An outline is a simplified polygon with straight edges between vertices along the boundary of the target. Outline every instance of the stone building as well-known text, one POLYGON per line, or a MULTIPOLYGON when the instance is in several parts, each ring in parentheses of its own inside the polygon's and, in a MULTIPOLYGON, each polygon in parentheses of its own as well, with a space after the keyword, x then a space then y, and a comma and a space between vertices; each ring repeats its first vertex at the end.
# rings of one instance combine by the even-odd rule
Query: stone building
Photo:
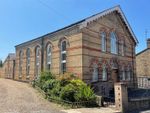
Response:
POLYGON ((136 64, 137 72, 137 76, 149 76, 150 78, 150 64, 149 66, 150 58, 149 60, 150 56, 150 39, 147 39, 147 48, 140 52, 136 54, 136 64))
POLYGON ((150 63, 149 65, 150 59, 149 60, 150 56, 150 39, 147 39, 147 48, 140 52, 136 54, 136 65, 137 73, 136 71, 137 75, 138 87, 143 88, 150 88, 150 63))
POLYGON ((16 50, 16 54, 15 73, 14 79, 22 81, 30 81, 38 77, 39 77, 41 70, 49 70, 53 73, 57 75, 61 73, 69 72, 73 73, 81 79, 87 83, 92 85, 94 88, 94 90, 103 95, 108 95, 113 86, 115 82, 124 82, 128 84, 128 86, 133 87, 136 79, 135 54, 135 47, 138 42, 125 16, 120 7, 121 6, 116 6, 94 15, 80 21, 58 30, 37 38, 21 44, 15 46, 16 50))
POLYGON ((1 73, 1 77, 4 78, 14 79, 15 73, 15 54, 14 53, 10 53, 10 55, 9 53, 3 64, 3 68, 2 66, 1 71, 2 69, 1 73))

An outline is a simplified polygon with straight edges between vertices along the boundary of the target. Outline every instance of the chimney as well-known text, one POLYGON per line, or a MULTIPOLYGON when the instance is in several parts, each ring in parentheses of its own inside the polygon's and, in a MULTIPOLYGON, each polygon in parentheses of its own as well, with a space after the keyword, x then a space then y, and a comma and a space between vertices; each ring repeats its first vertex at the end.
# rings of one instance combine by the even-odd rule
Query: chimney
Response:
POLYGON ((148 38, 147 41, 147 48, 150 48, 150 38, 148 38))

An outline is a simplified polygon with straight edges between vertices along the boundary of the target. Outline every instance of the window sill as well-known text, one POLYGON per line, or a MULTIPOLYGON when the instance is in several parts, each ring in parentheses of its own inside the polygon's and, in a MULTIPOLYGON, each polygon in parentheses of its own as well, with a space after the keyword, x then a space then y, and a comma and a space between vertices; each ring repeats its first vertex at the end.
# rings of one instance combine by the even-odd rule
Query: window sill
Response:
POLYGON ((31 77, 27 76, 26 79, 29 79, 31 77))

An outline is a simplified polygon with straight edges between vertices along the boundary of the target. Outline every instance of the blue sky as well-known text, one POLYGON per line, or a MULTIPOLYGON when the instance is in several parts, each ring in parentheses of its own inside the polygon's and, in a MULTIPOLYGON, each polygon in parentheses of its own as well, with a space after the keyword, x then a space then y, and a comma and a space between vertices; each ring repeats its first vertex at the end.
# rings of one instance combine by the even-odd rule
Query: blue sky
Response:
POLYGON ((133 30, 139 41, 139 43, 136 49, 136 53, 146 48, 146 42, 145 31, 147 28, 148 32, 147 37, 150 37, 150 10, 149 3, 150 5, 150 0, 0 0, 0 59, 4 60, 8 53, 16 52, 14 46, 21 43, 35 38, 63 27, 80 20, 109 8, 118 5, 120 5, 128 20, 133 30))

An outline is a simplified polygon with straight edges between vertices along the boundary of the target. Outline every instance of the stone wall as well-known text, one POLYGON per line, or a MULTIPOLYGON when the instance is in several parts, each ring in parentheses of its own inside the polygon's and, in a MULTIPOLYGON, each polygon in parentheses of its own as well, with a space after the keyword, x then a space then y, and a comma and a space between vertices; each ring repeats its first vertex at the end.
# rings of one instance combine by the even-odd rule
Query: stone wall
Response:
POLYGON ((111 14, 107 16, 95 21, 88 26, 84 29, 82 30, 83 36, 83 80, 90 84, 91 83, 97 87, 99 87, 99 90, 101 93, 102 94, 106 96, 108 93, 113 87, 114 82, 112 76, 113 64, 114 64, 118 65, 116 67, 118 71, 118 77, 119 79, 121 68, 124 66, 126 68, 130 65, 133 72, 133 74, 131 80, 125 80, 121 82, 126 82, 129 86, 133 87, 134 86, 133 83, 136 79, 136 75, 135 58, 135 45, 133 41, 131 36, 129 35, 127 31, 122 24, 123 24, 117 14, 111 14), (111 54, 110 49, 110 34, 113 30, 117 35, 118 39, 118 54, 111 54), (99 68, 99 78, 98 83, 92 83, 93 68, 94 64, 97 64, 99 68), (100 34, 102 32, 106 32, 107 37, 106 42, 106 52, 104 52, 101 50, 101 46, 102 44, 100 34), (108 79, 107 81, 103 81, 102 78, 102 65, 103 65, 106 64, 108 71, 108 79), (121 55, 121 46, 120 42, 123 41, 125 42, 125 51, 124 55, 121 55), (103 94, 101 91, 103 90, 104 91, 103 94))
POLYGON ((140 111, 144 109, 150 109, 150 97, 142 97, 142 94, 141 97, 135 97, 129 98, 128 92, 128 88, 126 84, 122 83, 116 83, 115 86, 115 105, 117 110, 123 113, 127 113, 131 111, 133 112, 134 111, 140 111))
POLYGON ((150 54, 150 49, 147 49, 141 53, 136 55, 136 64, 137 74, 138 78, 140 76, 149 76, 150 78, 150 64, 149 66, 150 58, 149 60, 150 54))
POLYGON ((1 74, 2 72, 2 77, 5 78, 13 79, 15 74, 15 54, 8 54, 8 55, 3 64, 2 70, 1 74))
POLYGON ((35 77, 35 49, 38 45, 40 47, 41 51, 41 53, 39 54, 43 55, 43 60, 41 56, 40 57, 40 68, 41 70, 46 70, 46 50, 47 44, 51 44, 52 46, 52 59, 51 72, 57 75, 61 73, 62 73, 60 69, 60 45, 61 41, 66 40, 67 42, 67 58, 66 60, 67 72, 71 72, 75 74, 77 76, 81 77, 82 73, 82 34, 80 33, 73 34, 75 33, 70 34, 70 32, 76 32, 73 30, 69 31, 68 30, 68 34, 64 33, 62 33, 67 35, 58 34, 45 36, 40 39, 23 44, 16 47, 16 71, 15 78, 16 80, 29 81, 34 79, 35 77), (27 60, 26 52, 29 47, 31 51, 30 58, 31 62, 30 63, 30 75, 27 79, 26 72, 26 58, 27 60), (22 51, 23 51, 23 70, 22 75, 23 76, 19 77, 19 52, 22 51), (43 45, 42 43, 43 40, 43 45), (42 68, 43 66, 43 69, 42 68))

